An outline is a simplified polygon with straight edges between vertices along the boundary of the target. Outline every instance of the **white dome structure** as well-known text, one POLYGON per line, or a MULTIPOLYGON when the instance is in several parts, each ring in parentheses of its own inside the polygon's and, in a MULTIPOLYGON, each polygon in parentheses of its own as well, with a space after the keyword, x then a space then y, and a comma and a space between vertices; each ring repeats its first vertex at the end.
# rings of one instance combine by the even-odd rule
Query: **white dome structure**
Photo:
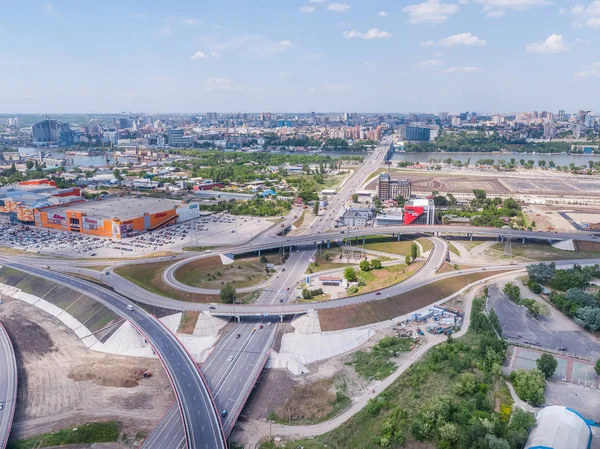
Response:
POLYGON ((585 418, 575 411, 569 408, 562 406, 550 406, 542 409, 537 416, 537 423, 530 434, 524 449, 587 449, 591 446, 592 433, 591 429, 585 418))

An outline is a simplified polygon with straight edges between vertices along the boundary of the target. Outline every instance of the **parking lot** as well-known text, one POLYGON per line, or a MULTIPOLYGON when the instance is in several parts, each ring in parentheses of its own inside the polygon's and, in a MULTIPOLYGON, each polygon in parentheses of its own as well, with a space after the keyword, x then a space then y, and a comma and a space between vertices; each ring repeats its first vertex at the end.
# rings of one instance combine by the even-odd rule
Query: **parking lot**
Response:
POLYGON ((235 216, 224 213, 219 213, 176 224, 157 230, 122 239, 111 239, 73 232, 55 230, 32 226, 11 225, 6 217, 0 217, 0 245, 25 251, 69 257, 86 258, 138 257, 157 252, 180 252, 185 247, 200 247, 230 245, 244 242, 274 224, 262 219, 251 217, 235 216))
MULTIPOLYGON (((494 310, 498 316, 503 332, 504 337, 509 340, 552 350, 588 357, 595 359, 600 358, 600 343, 580 328, 569 318, 550 306, 550 317, 533 318, 525 308, 517 305, 506 297, 502 291, 504 283, 489 285, 488 294, 488 307, 494 310)), ((518 280, 512 283, 521 287, 521 297, 528 298, 544 301, 521 285, 518 280)))

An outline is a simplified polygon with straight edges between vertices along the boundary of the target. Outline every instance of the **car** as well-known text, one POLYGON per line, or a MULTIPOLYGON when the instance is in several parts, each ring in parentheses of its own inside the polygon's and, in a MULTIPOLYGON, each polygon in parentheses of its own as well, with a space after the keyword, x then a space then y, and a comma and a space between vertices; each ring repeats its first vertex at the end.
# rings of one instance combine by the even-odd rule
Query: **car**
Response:
POLYGON ((211 305, 210 307, 209 305, 209 309, 213 310, 217 308, 216 307, 211 305))
POLYGON ((229 356, 227 360, 230 362, 232 361, 234 357, 233 356, 229 356))
POLYGON ((93 256, 91 257, 98 255, 95 253, 93 253, 89 256, 93 256))
POLYGON ((2 404, 0 404, 0 409, 1 411, 4 407, 4 405, 2 404))
POLYGON ((256 327, 254 327, 253 330, 253 332, 256 331, 256 327))
POLYGON ((223 410, 221 413, 222 418, 223 417, 226 417, 228 412, 227 410, 223 410))
POLYGON ((282 303, 283 303, 283 299, 280 299, 279 302, 282 303))
POLYGON ((376 292, 376 295, 381 295, 381 292, 376 292))
POLYGON ((263 325, 261 325, 263 324, 259 325, 259 329, 263 329, 263 325))
POLYGON ((484 266, 482 269, 482 271, 486 271, 487 270, 484 266))
POLYGON ((129 304, 128 306, 127 304, 127 309, 130 311, 134 311, 134 306, 129 304))
POLYGON ((236 340, 238 337, 239 339, 241 335, 239 332, 236 336, 236 340))

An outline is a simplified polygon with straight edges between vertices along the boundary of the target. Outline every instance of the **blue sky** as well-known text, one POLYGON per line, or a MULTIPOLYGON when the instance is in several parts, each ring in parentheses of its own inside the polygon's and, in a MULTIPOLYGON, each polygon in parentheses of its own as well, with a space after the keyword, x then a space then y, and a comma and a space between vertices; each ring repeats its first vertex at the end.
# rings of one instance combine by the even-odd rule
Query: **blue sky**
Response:
POLYGON ((0 18, 0 61, 0 112, 98 112, 141 111, 151 113, 213 111, 272 112, 337 111, 360 112, 459 111, 512 112, 530 110, 586 109, 600 111, 600 0, 338 0, 301 0, 139 1, 23 0, 4 4, 0 18))

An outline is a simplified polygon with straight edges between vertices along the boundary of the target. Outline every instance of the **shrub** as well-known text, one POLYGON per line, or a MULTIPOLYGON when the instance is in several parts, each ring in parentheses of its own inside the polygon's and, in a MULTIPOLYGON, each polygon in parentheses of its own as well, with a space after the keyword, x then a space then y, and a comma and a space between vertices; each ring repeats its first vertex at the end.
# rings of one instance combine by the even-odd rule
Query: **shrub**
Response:
POLYGON ((543 405, 546 382, 544 374, 539 369, 535 368, 529 371, 521 369, 518 369, 512 372, 510 378, 513 384, 518 397, 534 406, 543 405))
POLYGON ((549 378, 555 373, 558 363, 556 359, 551 355, 547 353, 543 353, 540 358, 536 361, 536 365, 539 370, 544 374, 545 378, 549 378))

